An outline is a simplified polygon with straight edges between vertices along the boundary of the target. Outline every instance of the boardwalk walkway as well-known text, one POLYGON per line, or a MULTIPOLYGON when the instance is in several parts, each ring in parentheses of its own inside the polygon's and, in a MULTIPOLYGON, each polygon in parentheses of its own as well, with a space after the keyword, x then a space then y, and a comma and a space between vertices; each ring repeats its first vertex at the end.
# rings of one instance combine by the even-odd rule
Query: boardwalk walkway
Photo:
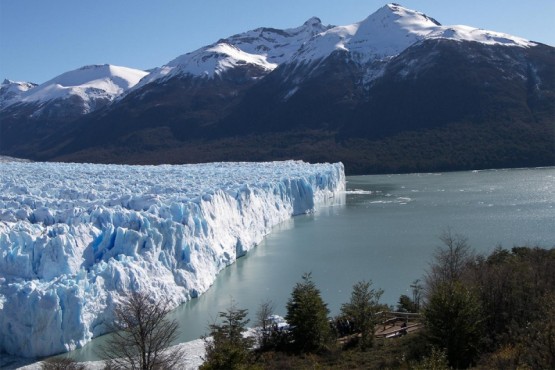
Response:
MULTIPOLYGON (((395 338, 418 331, 423 327, 421 320, 421 315, 416 313, 394 312, 387 311, 389 312, 380 312, 376 314, 380 317, 379 323, 376 326, 375 337, 384 339, 389 338, 395 338)), ((355 337, 360 335, 360 333, 355 333, 342 336, 338 338, 338 342, 343 343, 348 342, 355 337)))
POLYGON ((421 316, 417 313, 393 312, 382 312, 378 315, 382 315, 381 323, 376 326, 375 336, 381 338, 392 338, 414 332, 422 328, 421 316))

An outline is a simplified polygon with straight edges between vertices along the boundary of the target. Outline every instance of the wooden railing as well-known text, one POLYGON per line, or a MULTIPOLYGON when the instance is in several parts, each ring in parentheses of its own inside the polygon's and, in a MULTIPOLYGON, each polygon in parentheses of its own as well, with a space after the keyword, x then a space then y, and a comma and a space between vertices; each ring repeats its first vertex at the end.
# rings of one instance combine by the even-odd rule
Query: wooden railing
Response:
POLYGON ((389 338, 401 336, 413 331, 417 330, 422 327, 421 316, 419 313, 396 312, 386 311, 377 313, 378 317, 381 317, 380 324, 377 325, 375 336, 381 338, 389 338))

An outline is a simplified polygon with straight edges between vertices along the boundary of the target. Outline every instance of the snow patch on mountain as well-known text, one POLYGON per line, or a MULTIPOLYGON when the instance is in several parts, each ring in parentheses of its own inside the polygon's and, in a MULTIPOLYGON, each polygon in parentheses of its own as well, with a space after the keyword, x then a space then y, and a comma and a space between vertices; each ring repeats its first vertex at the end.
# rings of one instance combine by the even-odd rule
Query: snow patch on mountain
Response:
POLYGON ((362 21, 351 25, 334 27, 317 35, 304 44, 293 56, 289 62, 301 65, 306 64, 317 65, 335 52, 345 52, 346 58, 359 64, 364 70, 362 84, 366 86, 382 75, 385 67, 390 60, 408 48, 426 39, 446 39, 460 41, 472 41, 492 45, 496 44, 508 46, 529 47, 536 44, 522 38, 496 32, 484 30, 466 26, 442 26, 439 22, 423 13, 405 8, 397 4, 391 3, 383 7, 362 21))
POLYGON ((95 101, 111 102, 118 96, 138 83, 140 79, 147 75, 148 72, 130 68, 110 65, 96 65, 86 66, 60 75, 40 85, 22 93, 15 99, 10 100, 4 107, 15 104, 37 104, 41 105, 50 101, 67 99, 73 97, 77 97, 81 99, 85 108, 83 113, 87 113, 95 109, 95 101))
POLYGON ((262 55, 271 63, 281 64, 286 61, 306 42, 319 33, 324 32, 333 27, 323 25, 318 17, 312 17, 301 26, 296 28, 282 30, 271 28, 260 28, 230 37, 225 40, 248 53, 262 55))
POLYGON ((163 81, 176 76, 187 76, 213 78, 220 75, 225 72, 236 67, 249 65, 259 69, 263 72, 269 72, 276 68, 277 64, 268 62, 264 56, 247 53, 232 45, 224 42, 220 42, 181 56, 175 59, 163 66, 155 69, 137 85, 135 89, 138 89, 145 85, 155 81, 163 81))
POLYGON ((245 52, 237 47, 222 41, 221 43, 198 50, 192 53, 181 56, 168 63, 166 67, 176 69, 180 74, 185 72, 190 75, 212 77, 215 75, 219 75, 228 70, 243 65, 248 64, 259 67, 263 70, 270 71, 278 66, 274 63, 269 63, 263 55, 252 54, 245 52))
POLYGON ((421 40, 437 26, 438 22, 421 13, 392 4, 388 4, 369 16, 361 22, 345 26, 338 26, 320 34, 307 43, 298 51, 293 59, 301 63, 312 62, 327 57, 334 51, 341 50, 349 52, 354 60, 361 63, 366 63, 372 60, 386 58, 396 55, 417 41, 421 40))
POLYGON ((498 45, 524 47, 530 47, 536 45, 535 43, 520 37, 510 35, 498 32, 471 27, 463 25, 457 25, 453 26, 447 26, 439 27, 428 35, 427 38, 431 39, 440 38, 461 41, 471 41, 489 45, 498 45))
POLYGON ((106 332, 113 308, 127 292, 135 290, 145 291, 154 299, 168 298, 176 306, 206 291, 213 282, 218 272, 254 247, 277 224, 295 215, 311 212, 319 204, 330 199, 339 199, 346 187, 343 164, 311 164, 295 161, 265 163, 221 163, 173 166, 133 166, 78 164, 0 162, 0 353, 29 357, 44 356, 79 348, 95 337, 106 332))
POLYGON ((0 109, 10 104, 18 99, 22 94, 31 89, 36 87, 38 85, 33 83, 27 82, 21 82, 5 79, 0 86, 0 109))
POLYGON ((434 19, 420 12, 408 9, 395 4, 388 4, 362 21, 351 25, 336 27, 320 34, 302 47, 293 59, 299 62, 310 62, 327 57, 333 52, 339 50, 348 51, 354 60, 363 64, 377 60, 391 58, 416 43, 427 38, 440 38, 457 40, 472 41, 488 44, 497 44, 527 47, 535 44, 522 38, 500 33, 478 29, 466 26, 443 26, 434 19))
POLYGON ((30 162, 30 160, 21 158, 17 158, 13 157, 0 155, 0 163, 5 162, 30 162))
POLYGON ((199 49, 193 52, 179 56, 162 67, 154 69, 151 74, 140 82, 135 89, 139 88, 147 84, 160 79, 164 80, 174 76, 188 76, 214 78, 235 67, 250 65, 260 69, 263 75, 273 70, 280 64, 290 59, 293 54, 306 42, 314 36, 332 27, 324 26, 319 18, 313 17, 308 20, 300 27, 282 30, 273 28, 259 28, 229 37, 211 45, 199 49))

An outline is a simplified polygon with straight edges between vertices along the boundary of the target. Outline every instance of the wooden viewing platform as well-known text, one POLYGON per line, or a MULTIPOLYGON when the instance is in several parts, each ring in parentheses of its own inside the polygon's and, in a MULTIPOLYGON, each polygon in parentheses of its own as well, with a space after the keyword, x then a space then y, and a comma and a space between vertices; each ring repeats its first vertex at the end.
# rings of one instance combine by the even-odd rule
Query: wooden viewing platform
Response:
POLYGON ((379 338, 392 338, 407 334, 419 330, 422 326, 420 313, 395 312, 391 312, 380 312, 376 315, 381 315, 382 319, 380 324, 376 325, 376 329, 375 336, 379 338))
MULTIPOLYGON (((381 315, 380 322, 375 327, 375 337, 384 339, 395 338, 417 331, 423 327, 421 320, 421 315, 417 313, 393 312, 387 311, 389 312, 379 312, 376 314, 379 318, 381 315)), ((343 343, 347 342, 354 337, 360 336, 360 333, 355 333, 353 334, 347 335, 338 339, 338 342, 343 343)))

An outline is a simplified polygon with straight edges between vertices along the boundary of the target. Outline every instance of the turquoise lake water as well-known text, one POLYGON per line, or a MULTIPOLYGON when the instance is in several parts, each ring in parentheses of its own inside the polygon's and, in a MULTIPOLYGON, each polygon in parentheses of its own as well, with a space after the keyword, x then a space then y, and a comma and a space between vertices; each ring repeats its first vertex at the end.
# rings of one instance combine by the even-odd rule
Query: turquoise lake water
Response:
MULTIPOLYGON (((470 245, 479 253, 489 253, 498 245, 508 248, 518 245, 536 245, 548 248, 555 247, 555 168, 496 170, 429 174, 381 175, 348 177, 346 200, 340 204, 322 207, 313 214, 296 217, 276 227, 262 243, 221 273, 208 292, 177 309, 172 315, 182 324, 180 342, 195 339, 206 333, 208 324, 217 319, 217 313, 229 306, 232 300, 241 308, 247 308, 253 318, 260 303, 270 298, 275 304, 275 313, 285 315, 285 305, 293 287, 305 272, 310 272, 333 316, 337 314, 342 303, 348 301, 352 285, 361 280, 372 280, 374 286, 385 290, 380 302, 395 305, 401 294, 410 294, 410 284, 424 274, 434 250, 441 245, 439 236, 448 229, 467 238, 470 245)), ((79 359, 93 359, 98 339, 73 355, 79 359)))

